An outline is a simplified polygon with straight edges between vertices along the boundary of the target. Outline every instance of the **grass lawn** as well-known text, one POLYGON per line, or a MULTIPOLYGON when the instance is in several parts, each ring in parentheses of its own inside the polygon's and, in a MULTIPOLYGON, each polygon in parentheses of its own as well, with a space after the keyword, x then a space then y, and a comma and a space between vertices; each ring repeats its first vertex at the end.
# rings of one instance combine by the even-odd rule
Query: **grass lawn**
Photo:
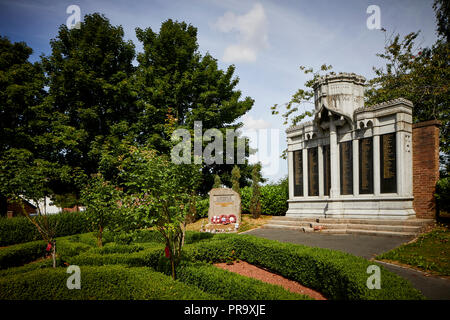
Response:
MULTIPOLYGON (((257 228, 265 224, 272 219, 272 216, 265 215, 261 215, 260 218, 255 219, 249 214, 242 214, 241 218, 242 220, 238 232, 242 232, 257 228)), ((208 222, 208 218, 201 218, 193 223, 186 225, 186 229, 190 231, 200 231, 202 224, 207 224, 208 222)))
POLYGON ((401 246, 377 257, 378 260, 384 260, 382 261, 404 264, 414 267, 418 269, 439 275, 450 276, 450 229, 444 226, 440 226, 431 231, 420 236, 413 242, 401 246))

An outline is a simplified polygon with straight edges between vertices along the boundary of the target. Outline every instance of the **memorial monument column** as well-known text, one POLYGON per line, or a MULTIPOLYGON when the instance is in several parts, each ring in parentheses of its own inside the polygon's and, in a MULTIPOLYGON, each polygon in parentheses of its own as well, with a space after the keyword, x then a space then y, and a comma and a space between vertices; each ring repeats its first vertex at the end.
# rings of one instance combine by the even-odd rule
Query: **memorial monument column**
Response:
POLYGON ((339 157, 338 151, 337 136, 337 132, 336 127, 331 114, 330 119, 330 126, 329 124, 330 132, 330 161, 331 181, 330 198, 336 197, 340 195, 340 181, 338 157, 339 157))

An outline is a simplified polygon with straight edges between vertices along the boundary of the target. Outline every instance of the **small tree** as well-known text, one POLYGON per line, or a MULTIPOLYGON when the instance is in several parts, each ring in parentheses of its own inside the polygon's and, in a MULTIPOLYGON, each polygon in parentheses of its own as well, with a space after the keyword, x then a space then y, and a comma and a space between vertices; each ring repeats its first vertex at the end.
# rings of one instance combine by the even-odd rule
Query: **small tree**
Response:
POLYGON ((221 180, 219 175, 216 174, 214 177, 214 183, 213 188, 220 188, 222 184, 221 180))
POLYGON ((57 168, 50 163, 41 159, 34 159, 33 154, 29 151, 25 149, 9 149, 0 160, 0 193, 4 194, 11 201, 17 203, 22 210, 22 214, 36 227, 43 240, 48 242, 47 251, 51 251, 54 269, 56 266, 56 232, 57 222, 51 221, 46 213, 42 214, 39 204, 39 200, 44 199, 51 191, 48 186, 48 182, 51 177, 59 173, 57 168), (39 215, 32 218, 25 208, 24 200, 32 200, 36 205, 39 215))
POLYGON ((261 169, 261 165, 258 163, 253 167, 252 172, 252 196, 250 202, 250 214, 251 212, 253 218, 256 219, 260 217, 261 213, 261 206, 260 197, 261 193, 259 184, 261 180, 261 175, 260 173, 261 169))
POLYGON ((232 189, 239 194, 240 194, 240 185, 239 181, 241 176, 239 167, 236 165, 235 165, 232 170, 232 174, 231 178, 232 182, 232 189))
POLYGON ((86 207, 88 218, 92 224, 92 225, 97 231, 97 242, 99 247, 103 247, 103 233, 106 227, 110 226, 114 216, 117 212, 120 198, 120 191, 113 185, 109 182, 105 180, 101 174, 97 174, 92 176, 92 177, 86 188, 82 190, 81 198, 86 207))
POLYGON ((158 155, 154 149, 130 147, 129 154, 124 157, 120 169, 120 176, 126 187, 128 195, 126 205, 132 210, 128 210, 138 223, 156 227, 166 241, 166 254, 170 260, 172 277, 176 278, 175 269, 181 258, 181 253, 185 235, 186 217, 194 199, 193 195, 199 184, 201 176, 201 167, 197 165, 180 165, 172 163, 167 155, 158 155))

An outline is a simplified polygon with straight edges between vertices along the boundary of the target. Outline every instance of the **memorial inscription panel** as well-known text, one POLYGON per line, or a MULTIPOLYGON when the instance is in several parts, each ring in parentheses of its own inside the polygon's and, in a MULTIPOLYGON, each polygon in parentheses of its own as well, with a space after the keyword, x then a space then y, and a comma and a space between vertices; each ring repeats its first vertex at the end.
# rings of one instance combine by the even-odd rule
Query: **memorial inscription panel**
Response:
POLYGON ((352 141, 347 141, 340 143, 339 147, 340 153, 340 182, 341 194, 344 195, 353 194, 353 166, 352 141))
POLYGON ((389 134, 381 135, 380 138, 380 193, 397 193, 396 168, 396 133, 391 133, 389 134))
POLYGON ((323 174, 324 180, 324 195, 328 196, 330 195, 331 183, 331 178, 330 157, 330 146, 325 144, 322 148, 323 156, 323 160, 324 176, 323 174))
POLYGON ((303 167, 302 154, 302 150, 298 150, 293 152, 294 177, 294 196, 303 196, 303 167))
POLYGON ((368 138, 364 138, 359 140, 359 194, 373 194, 373 141, 372 137, 368 138))
POLYGON ((309 148, 308 151, 308 196, 317 196, 319 195, 318 174, 318 148, 316 147, 314 148, 309 148))

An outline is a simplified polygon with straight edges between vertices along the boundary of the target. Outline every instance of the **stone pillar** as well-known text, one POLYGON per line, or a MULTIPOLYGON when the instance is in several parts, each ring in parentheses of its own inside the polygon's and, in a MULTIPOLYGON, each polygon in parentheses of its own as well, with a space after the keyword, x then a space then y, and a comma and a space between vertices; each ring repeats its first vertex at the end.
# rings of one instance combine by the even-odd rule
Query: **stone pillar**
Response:
POLYGON ((352 142, 352 146, 353 160, 352 165, 353 163, 353 194, 355 195, 359 195, 359 145, 358 141, 355 137, 352 142))
POLYGON ((307 149, 306 147, 302 149, 302 156, 303 174, 303 196, 306 197, 308 196, 308 177, 307 156, 307 149))
POLYGON ((424 122, 413 124, 412 144, 413 152, 413 190, 414 198, 413 205, 417 218, 435 218, 436 214, 436 205, 434 195, 436 182, 439 178, 439 130, 440 122, 436 120, 433 120, 424 122))
POLYGON ((324 195, 324 174, 323 155, 323 148, 321 144, 318 147, 318 166, 319 192, 319 197, 323 197, 324 195))
POLYGON ((331 180, 330 199, 340 195, 340 187, 339 158, 337 138, 337 132, 335 124, 331 118, 330 123, 330 162, 331 180))
POLYGON ((373 143, 373 171, 374 195, 379 197, 380 193, 380 139, 379 132, 377 127, 374 128, 373 143))
POLYGON ((293 199, 294 197, 294 168, 293 157, 293 153, 292 151, 288 151, 288 180, 289 188, 288 186, 289 192, 289 199, 293 199))

